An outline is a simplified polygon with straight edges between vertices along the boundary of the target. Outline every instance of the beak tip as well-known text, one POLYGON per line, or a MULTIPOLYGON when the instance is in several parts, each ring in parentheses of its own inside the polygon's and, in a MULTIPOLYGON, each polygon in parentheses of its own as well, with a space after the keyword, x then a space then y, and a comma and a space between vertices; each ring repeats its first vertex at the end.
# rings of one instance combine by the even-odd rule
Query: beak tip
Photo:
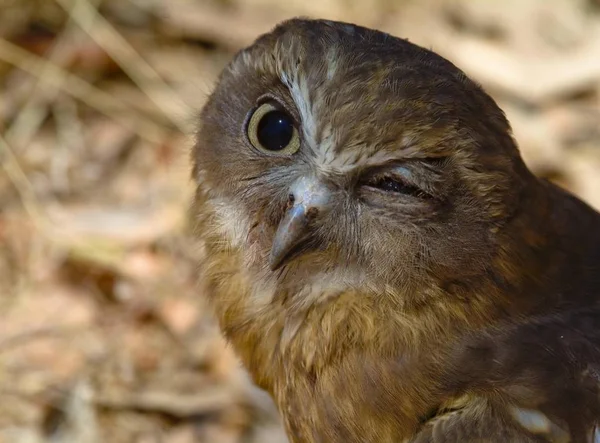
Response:
POLYGON ((294 248, 305 239, 308 222, 306 215, 305 210, 302 206, 295 206, 288 211, 284 218, 280 223, 274 237, 271 252, 268 261, 269 267, 271 271, 275 271, 285 264, 294 248))

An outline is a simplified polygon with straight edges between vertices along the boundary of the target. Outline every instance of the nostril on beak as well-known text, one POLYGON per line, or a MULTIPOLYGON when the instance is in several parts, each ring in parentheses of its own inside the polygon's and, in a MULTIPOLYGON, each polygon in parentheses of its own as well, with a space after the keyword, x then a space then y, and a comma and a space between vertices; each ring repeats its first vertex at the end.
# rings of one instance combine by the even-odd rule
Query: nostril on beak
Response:
POLYGON ((270 269, 275 270, 285 263, 311 235, 311 230, 317 218, 327 210, 330 198, 330 190, 315 178, 302 178, 293 184, 287 197, 285 214, 281 220, 274 236, 269 261, 270 269))
POLYGON ((294 204, 295 203, 295 199, 294 195, 290 193, 288 196, 287 205, 286 204, 286 209, 290 209, 294 204))

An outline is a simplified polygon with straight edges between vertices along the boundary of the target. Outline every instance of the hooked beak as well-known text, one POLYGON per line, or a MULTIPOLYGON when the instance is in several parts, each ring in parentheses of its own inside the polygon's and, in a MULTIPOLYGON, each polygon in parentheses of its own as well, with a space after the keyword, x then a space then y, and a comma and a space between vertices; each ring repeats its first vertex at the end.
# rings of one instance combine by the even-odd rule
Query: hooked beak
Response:
POLYGON ((315 178, 302 178, 293 184, 290 190, 288 208, 278 227, 273 240, 269 261, 270 269, 275 271, 292 258, 294 252, 311 237, 312 226, 315 219, 327 209, 330 198, 330 191, 319 181, 315 178))

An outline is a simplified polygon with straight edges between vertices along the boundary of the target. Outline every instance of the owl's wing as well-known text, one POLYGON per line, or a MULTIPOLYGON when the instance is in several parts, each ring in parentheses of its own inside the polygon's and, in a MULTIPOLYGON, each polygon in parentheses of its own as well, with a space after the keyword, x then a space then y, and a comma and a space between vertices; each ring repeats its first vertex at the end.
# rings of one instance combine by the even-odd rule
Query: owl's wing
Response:
POLYGON ((449 392, 469 393, 471 398, 425 423, 421 432, 411 443, 464 443, 487 442, 491 443, 512 442, 600 443, 600 432, 598 428, 600 421, 600 307, 594 306, 571 311, 566 310, 520 324, 485 332, 467 341, 456 353, 457 358, 445 380, 449 392))
MULTIPOLYGON (((500 413, 489 406, 477 402, 472 405, 440 415, 427 422, 419 433, 408 443, 536 443, 573 443, 568 432, 549 420, 547 416, 538 411, 515 408, 500 413)), ((597 440, 590 440, 589 443, 600 443, 600 432, 597 440)))

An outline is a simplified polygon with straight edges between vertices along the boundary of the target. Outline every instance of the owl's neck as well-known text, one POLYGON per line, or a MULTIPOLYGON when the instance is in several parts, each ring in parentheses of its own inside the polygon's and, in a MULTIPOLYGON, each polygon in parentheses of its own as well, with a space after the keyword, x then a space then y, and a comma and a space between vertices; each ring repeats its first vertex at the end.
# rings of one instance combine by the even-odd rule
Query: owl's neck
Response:
POLYGON ((206 281, 222 329, 258 385, 269 391, 279 407, 290 435, 303 436, 293 442, 336 441, 355 441, 358 434, 366 442, 398 441, 414 432, 421 418, 439 403, 436 381, 442 378, 441 370, 445 365, 452 339, 468 330, 481 327, 489 321, 486 297, 442 303, 442 294, 428 294, 433 302, 410 314, 402 311, 395 302, 401 294, 382 294, 378 297, 350 290, 323 295, 324 302, 290 314, 284 304, 273 303, 266 309, 251 309, 248 302, 260 296, 254 276, 242 268, 243 258, 234 249, 221 249, 219 242, 209 243, 206 281))

